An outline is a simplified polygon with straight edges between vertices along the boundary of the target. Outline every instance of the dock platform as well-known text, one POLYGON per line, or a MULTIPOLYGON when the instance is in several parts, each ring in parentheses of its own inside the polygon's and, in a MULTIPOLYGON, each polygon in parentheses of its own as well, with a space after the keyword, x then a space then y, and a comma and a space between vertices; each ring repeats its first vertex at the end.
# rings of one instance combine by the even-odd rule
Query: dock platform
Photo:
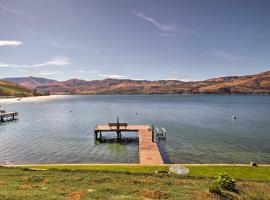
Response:
POLYGON ((17 113, 19 112, 0 112, 0 123, 3 123, 7 121, 11 121, 16 120, 19 114, 17 113))
POLYGON ((108 125, 97 125, 94 131, 95 133, 95 139, 99 138, 98 137, 99 133, 101 138, 102 136, 102 132, 116 132, 118 137, 116 138, 121 139, 121 132, 138 132, 139 142, 139 154, 140 164, 147 165, 155 165, 164 164, 159 150, 157 145, 153 140, 153 135, 151 126, 147 125, 134 125, 118 126, 113 126, 108 124, 108 125))

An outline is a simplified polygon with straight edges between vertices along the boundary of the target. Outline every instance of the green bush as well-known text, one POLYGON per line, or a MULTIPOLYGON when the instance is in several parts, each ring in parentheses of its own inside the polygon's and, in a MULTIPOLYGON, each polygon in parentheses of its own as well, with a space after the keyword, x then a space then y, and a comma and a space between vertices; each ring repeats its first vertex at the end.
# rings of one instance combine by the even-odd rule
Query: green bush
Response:
POLYGON ((209 192, 219 195, 223 194, 222 193, 220 186, 217 184, 216 183, 216 182, 212 184, 209 189, 209 192))
POLYGON ((218 177, 216 181, 217 183, 222 189, 230 191, 236 191, 235 185, 236 187, 235 181, 236 183, 235 179, 233 179, 228 175, 225 173, 223 174, 222 174, 218 177))
POLYGON ((220 175, 219 175, 213 184, 210 186, 209 191, 210 192, 215 194, 222 195, 222 190, 233 191, 231 192, 236 192, 236 181, 230 177, 230 176, 225 173, 220 175))

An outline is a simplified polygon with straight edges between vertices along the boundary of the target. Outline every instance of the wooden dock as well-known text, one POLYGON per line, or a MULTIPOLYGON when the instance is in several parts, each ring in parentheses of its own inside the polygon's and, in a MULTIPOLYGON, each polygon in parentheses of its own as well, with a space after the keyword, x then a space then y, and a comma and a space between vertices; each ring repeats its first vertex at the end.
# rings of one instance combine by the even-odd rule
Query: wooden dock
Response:
POLYGON ((164 164, 159 150, 157 145, 153 140, 153 135, 151 126, 147 125, 134 125, 118 126, 113 126, 108 124, 108 125, 97 125, 94 131, 95 133, 95 139, 98 139, 98 137, 102 137, 102 132, 116 132, 117 134, 117 138, 121 140, 121 132, 138 132, 139 142, 139 152, 140 164, 147 165, 155 165, 164 164))
POLYGON ((3 123, 7 121, 11 121, 16 120, 18 116, 18 112, 0 112, 0 123, 3 123))

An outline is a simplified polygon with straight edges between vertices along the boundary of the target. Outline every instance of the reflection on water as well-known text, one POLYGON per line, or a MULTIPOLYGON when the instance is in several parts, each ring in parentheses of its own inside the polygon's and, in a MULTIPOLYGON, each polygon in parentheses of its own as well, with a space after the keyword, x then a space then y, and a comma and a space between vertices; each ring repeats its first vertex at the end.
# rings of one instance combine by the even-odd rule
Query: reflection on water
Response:
MULTIPOLYGON (((159 144, 163 156, 167 162, 180 163, 246 163, 253 161, 264 163, 270 163, 270 96, 210 95, 199 96, 157 95, 136 95, 125 95, 105 96, 56 96, 24 98, 20 101, 13 99, 1 99, 0 104, 4 105, 8 111, 16 111, 20 112, 20 118, 17 122, 0 125, 0 163, 13 161, 15 163, 138 163, 138 142, 125 142, 121 144, 109 143, 103 143, 95 144, 93 133, 95 125, 115 121, 118 115, 122 121, 132 124, 154 124, 165 127, 167 131, 167 139, 159 144), (236 120, 231 119, 233 115, 237 116, 236 120)), ((138 135, 135 133, 131 133, 133 138, 138 135)), ((131 137, 125 133, 125 137, 131 137)), ((112 138, 113 134, 107 137, 112 138)))

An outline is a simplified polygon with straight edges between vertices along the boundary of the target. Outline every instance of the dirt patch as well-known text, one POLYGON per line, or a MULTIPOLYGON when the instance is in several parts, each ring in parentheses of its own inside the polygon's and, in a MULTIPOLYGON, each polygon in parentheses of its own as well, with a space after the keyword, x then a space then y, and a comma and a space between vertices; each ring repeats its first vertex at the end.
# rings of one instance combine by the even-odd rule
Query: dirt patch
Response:
POLYGON ((80 192, 72 192, 68 194, 68 198, 74 200, 81 200, 83 198, 84 194, 84 192, 82 191, 78 191, 80 192))
POLYGON ((49 179, 47 178, 46 177, 43 181, 44 184, 49 184, 49 179))
POLYGON ((153 190, 145 189, 146 190, 142 190, 138 192, 138 193, 141 197, 153 199, 165 199, 169 198, 169 194, 166 192, 162 192, 153 190))
POLYGON ((23 184, 19 186, 20 189, 25 190, 34 189, 38 187, 36 185, 28 184, 23 184))
POLYGON ((78 176, 74 176, 74 180, 78 181, 82 181, 83 179, 83 177, 78 176))

